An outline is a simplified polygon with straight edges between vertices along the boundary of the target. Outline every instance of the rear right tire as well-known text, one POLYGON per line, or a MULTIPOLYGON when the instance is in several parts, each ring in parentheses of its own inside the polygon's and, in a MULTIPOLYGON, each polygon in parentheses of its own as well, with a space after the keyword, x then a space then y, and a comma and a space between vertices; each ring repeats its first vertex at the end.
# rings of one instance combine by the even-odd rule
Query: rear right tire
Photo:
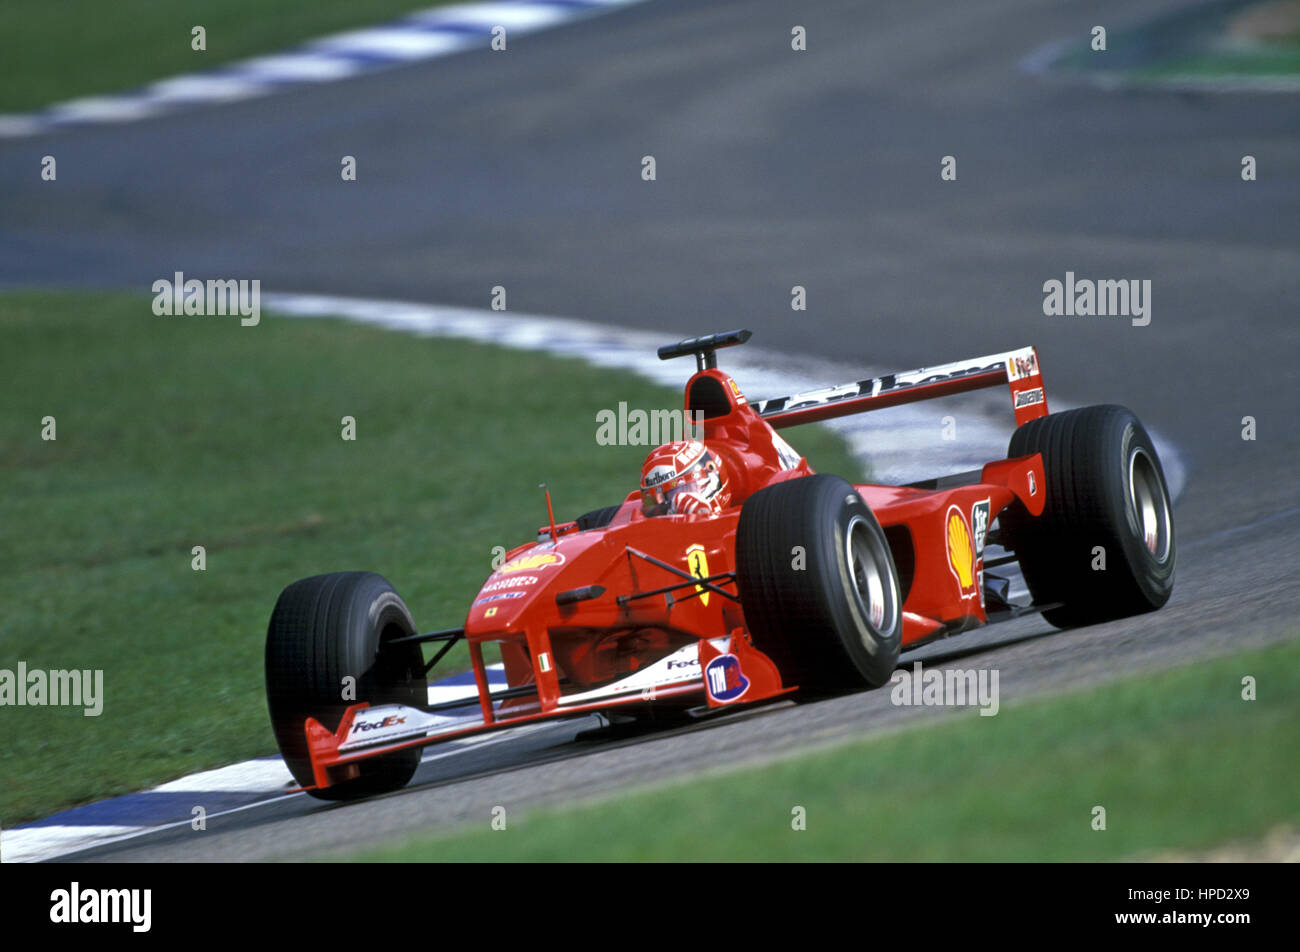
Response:
POLYGON ((1060 604, 1042 613, 1056 627, 1074 627, 1151 611, 1164 605, 1172 590, 1176 552, 1172 505, 1158 455, 1145 429, 1131 411, 1121 406, 1103 405, 1062 412, 1033 420, 1016 429, 1009 444, 1008 457, 1042 454, 1045 477, 1045 509, 1037 518, 1016 502, 999 517, 1006 546, 1014 551, 1035 604, 1060 604))

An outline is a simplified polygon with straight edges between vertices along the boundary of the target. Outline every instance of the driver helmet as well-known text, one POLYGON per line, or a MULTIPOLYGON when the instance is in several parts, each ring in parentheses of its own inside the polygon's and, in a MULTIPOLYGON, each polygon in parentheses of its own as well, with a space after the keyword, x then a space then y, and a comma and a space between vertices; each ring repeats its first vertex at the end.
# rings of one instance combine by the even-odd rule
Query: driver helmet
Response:
POLYGON ((668 514, 719 513, 731 499, 726 472, 721 459, 699 440, 669 442, 650 452, 643 465, 641 479, 642 511, 647 517, 668 514))

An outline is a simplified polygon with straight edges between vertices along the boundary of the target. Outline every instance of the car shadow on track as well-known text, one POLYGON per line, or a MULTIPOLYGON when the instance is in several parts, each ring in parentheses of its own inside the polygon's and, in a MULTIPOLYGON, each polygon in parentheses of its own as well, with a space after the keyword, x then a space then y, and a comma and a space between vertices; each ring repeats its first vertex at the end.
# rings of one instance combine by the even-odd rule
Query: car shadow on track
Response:
POLYGON ((1039 619, 1021 622, 1021 626, 1034 624, 1034 630, 1020 633, 1005 633, 998 637, 992 637, 992 629, 979 629, 920 647, 910 651, 906 650, 900 655, 899 667, 908 667, 915 662, 936 663, 945 663, 1060 634, 1062 632, 1039 619))

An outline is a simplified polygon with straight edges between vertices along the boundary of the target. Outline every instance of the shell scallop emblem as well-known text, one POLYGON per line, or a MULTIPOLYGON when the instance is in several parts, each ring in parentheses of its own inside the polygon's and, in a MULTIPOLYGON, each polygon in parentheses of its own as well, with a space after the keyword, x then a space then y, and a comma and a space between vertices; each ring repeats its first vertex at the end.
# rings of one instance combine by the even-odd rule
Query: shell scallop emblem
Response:
POLYGON ((969 590, 974 591, 974 563, 975 557, 971 534, 965 518, 960 509, 954 506, 949 508, 946 520, 946 538, 948 561, 964 595, 969 590))

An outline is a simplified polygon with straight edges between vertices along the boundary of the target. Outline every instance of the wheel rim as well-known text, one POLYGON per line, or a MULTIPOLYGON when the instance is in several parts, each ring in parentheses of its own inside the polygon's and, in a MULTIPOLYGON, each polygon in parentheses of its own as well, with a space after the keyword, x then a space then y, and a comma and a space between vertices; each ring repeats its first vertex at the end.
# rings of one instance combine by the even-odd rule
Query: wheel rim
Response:
MULTIPOLYGON (((877 634, 888 634, 896 628, 897 597, 892 574, 888 569, 888 556, 866 520, 861 516, 853 516, 845 533, 846 560, 855 598, 862 616, 877 634)), ((869 639, 864 636, 864 644, 869 639)))
POLYGON ((1145 547, 1159 563, 1167 560, 1170 548, 1171 535, 1170 531, 1171 519, 1168 498, 1154 462, 1144 449, 1136 446, 1130 455, 1128 470, 1129 503, 1139 537, 1145 547))

